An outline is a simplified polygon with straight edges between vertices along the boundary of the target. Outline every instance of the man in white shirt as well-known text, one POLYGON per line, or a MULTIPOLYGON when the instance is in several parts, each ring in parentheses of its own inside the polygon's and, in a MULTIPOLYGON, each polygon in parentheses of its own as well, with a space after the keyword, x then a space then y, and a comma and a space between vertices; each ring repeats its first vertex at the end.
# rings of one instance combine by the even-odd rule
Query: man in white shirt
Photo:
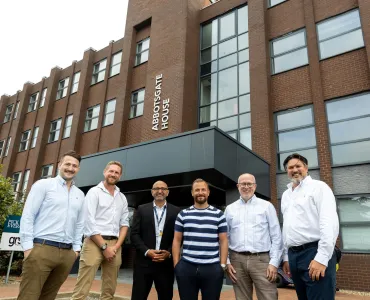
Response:
POLYGON ((126 236, 129 224, 128 217, 128 204, 126 198, 115 184, 118 182, 122 174, 122 166, 120 162, 116 161, 112 161, 108 163, 103 172, 105 180, 89 190, 86 196, 85 203, 85 215, 86 219, 84 232, 85 238, 82 249, 77 282, 71 299, 76 300, 81 300, 87 297, 98 268, 101 264, 102 270, 102 280, 101 295, 100 299, 113 299, 116 288, 118 274, 121 263, 121 246, 126 236))
POLYGON ((288 274, 291 272, 297 295, 300 300, 331 300, 335 298, 335 294, 336 272, 335 268, 336 262, 336 256, 334 250, 339 231, 339 223, 336 208, 336 201, 332 191, 327 184, 321 181, 312 179, 308 174, 308 162, 306 158, 296 153, 285 158, 284 167, 291 181, 282 197, 281 208, 284 217, 283 230, 284 252, 284 261, 283 270, 288 274))
POLYGON ((237 186, 240 194, 240 198, 232 204, 228 205, 225 211, 225 215, 228 227, 229 251, 229 259, 227 267, 227 273, 232 281, 237 300, 253 300, 253 283, 256 289, 257 296, 259 300, 278 300, 278 294, 276 286, 277 270, 280 263, 283 250, 280 226, 274 206, 269 202, 255 196, 255 191, 257 186, 256 181, 254 176, 250 174, 242 174, 238 179, 237 186))

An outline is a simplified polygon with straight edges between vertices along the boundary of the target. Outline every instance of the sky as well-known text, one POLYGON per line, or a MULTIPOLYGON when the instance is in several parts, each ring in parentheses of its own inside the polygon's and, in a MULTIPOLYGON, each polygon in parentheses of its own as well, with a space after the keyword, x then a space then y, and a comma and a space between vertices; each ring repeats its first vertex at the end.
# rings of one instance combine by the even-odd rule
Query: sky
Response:
POLYGON ((1 61, 0 84, 0 95, 6 94, 13 95, 19 90, 23 90, 23 84, 28 81, 35 83, 41 81, 44 76, 49 77, 51 69, 56 66, 63 68, 70 66, 73 60, 81 61, 85 50, 91 47, 98 51, 107 46, 111 40, 118 40, 124 36, 128 0, 65 0, 61 1, 49 0, 0 0, 0 55, 1 61))

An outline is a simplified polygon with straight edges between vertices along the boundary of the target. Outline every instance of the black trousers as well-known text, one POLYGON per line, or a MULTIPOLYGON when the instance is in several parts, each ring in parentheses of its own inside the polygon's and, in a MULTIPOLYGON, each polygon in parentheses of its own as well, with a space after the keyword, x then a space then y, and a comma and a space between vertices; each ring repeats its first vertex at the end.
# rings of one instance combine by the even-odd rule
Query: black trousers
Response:
POLYGON ((200 290, 202 295, 202 299, 211 300, 219 300, 224 277, 224 272, 220 264, 221 263, 207 264, 193 264, 181 259, 175 268, 175 273, 181 300, 197 300, 199 291, 200 290))
POLYGON ((335 252, 329 261, 325 273, 325 277, 320 277, 319 281, 313 281, 309 276, 309 272, 308 268, 310 263, 314 258, 317 253, 317 245, 297 252, 289 249, 288 253, 290 270, 292 275, 292 279, 294 283, 297 295, 299 300, 335 300, 336 278, 336 257, 335 252))
POLYGON ((158 300, 172 300, 173 295, 174 273, 173 268, 172 263, 155 263, 148 267, 141 266, 139 265, 134 268, 133 280, 132 293, 131 300, 145 300, 147 299, 153 283, 153 281, 158 295, 158 300))

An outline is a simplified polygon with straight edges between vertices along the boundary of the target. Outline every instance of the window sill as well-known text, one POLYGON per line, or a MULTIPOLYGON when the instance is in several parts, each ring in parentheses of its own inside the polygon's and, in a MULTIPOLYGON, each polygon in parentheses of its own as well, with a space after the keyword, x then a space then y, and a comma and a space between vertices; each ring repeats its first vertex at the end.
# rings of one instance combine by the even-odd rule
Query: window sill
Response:
POLYGON ((73 95, 77 93, 78 91, 79 90, 76 91, 72 93, 69 94, 72 95, 73 95))
POLYGON ((18 151, 18 153, 26 152, 28 149, 26 149, 18 151))
POLYGON ((108 80, 109 79, 115 77, 121 74, 119 73, 117 73, 117 74, 109 76, 108 80))
POLYGON ((96 129, 91 129, 87 131, 83 131, 83 133, 88 133, 96 130, 99 128, 94 128, 96 129))
POLYGON ((113 123, 111 124, 103 125, 102 128, 109 127, 109 126, 113 126, 115 124, 113 123))
POLYGON ((302 68, 310 65, 308 64, 310 63, 306 64, 287 70, 277 73, 271 74, 271 76, 274 76, 286 73, 291 71, 296 70, 300 68, 302 68))
POLYGON ((288 2, 288 0, 286 0, 284 1, 279 3, 268 7, 267 9, 270 9, 278 6, 284 3, 288 2))
POLYGON ((47 144, 52 144, 58 142, 59 138, 58 140, 52 141, 48 141, 47 144))
POLYGON ((334 56, 327 57, 319 60, 321 62, 334 58, 336 58, 336 57, 344 55, 349 53, 354 52, 361 49, 365 49, 365 46, 361 46, 361 47, 356 48, 342 53, 334 55, 334 56))
POLYGON ((62 140, 65 140, 71 137, 69 136, 67 137, 63 137, 62 140))
POLYGON ((65 96, 54 100, 57 101, 61 100, 67 97, 67 95, 65 96))
POLYGON ((149 61, 144 61, 146 62, 143 62, 134 66, 133 68, 136 68, 143 65, 147 63, 149 61))
POLYGON ((102 82, 104 82, 104 80, 101 80, 101 81, 94 83, 90 84, 90 86, 94 86, 102 82))
POLYGON ((4 124, 11 122, 10 121, 10 120, 8 121, 1 123, 4 124))
POLYGON ((144 116, 142 115, 138 115, 140 116, 130 117, 129 116, 129 120, 137 119, 138 118, 144 116))

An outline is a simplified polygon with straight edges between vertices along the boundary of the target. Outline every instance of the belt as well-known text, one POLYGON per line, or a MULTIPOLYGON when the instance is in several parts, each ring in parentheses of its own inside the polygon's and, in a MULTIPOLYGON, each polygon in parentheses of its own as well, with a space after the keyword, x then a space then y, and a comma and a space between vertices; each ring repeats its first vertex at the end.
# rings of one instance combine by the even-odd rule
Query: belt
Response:
POLYGON ((70 249, 72 248, 72 244, 63 243, 59 242, 52 241, 38 238, 34 238, 33 242, 35 243, 47 245, 63 249, 70 249))
POLYGON ((108 236, 102 235, 102 238, 105 240, 114 240, 119 239, 115 236, 108 236))
POLYGON ((266 252, 257 252, 253 253, 248 251, 242 252, 235 252, 234 250, 235 253, 247 256, 256 256, 270 253, 268 251, 266 252))
POLYGON ((288 249, 294 251, 292 252, 297 252, 310 248, 317 247, 318 245, 318 241, 313 242, 308 243, 298 246, 293 246, 288 249))

